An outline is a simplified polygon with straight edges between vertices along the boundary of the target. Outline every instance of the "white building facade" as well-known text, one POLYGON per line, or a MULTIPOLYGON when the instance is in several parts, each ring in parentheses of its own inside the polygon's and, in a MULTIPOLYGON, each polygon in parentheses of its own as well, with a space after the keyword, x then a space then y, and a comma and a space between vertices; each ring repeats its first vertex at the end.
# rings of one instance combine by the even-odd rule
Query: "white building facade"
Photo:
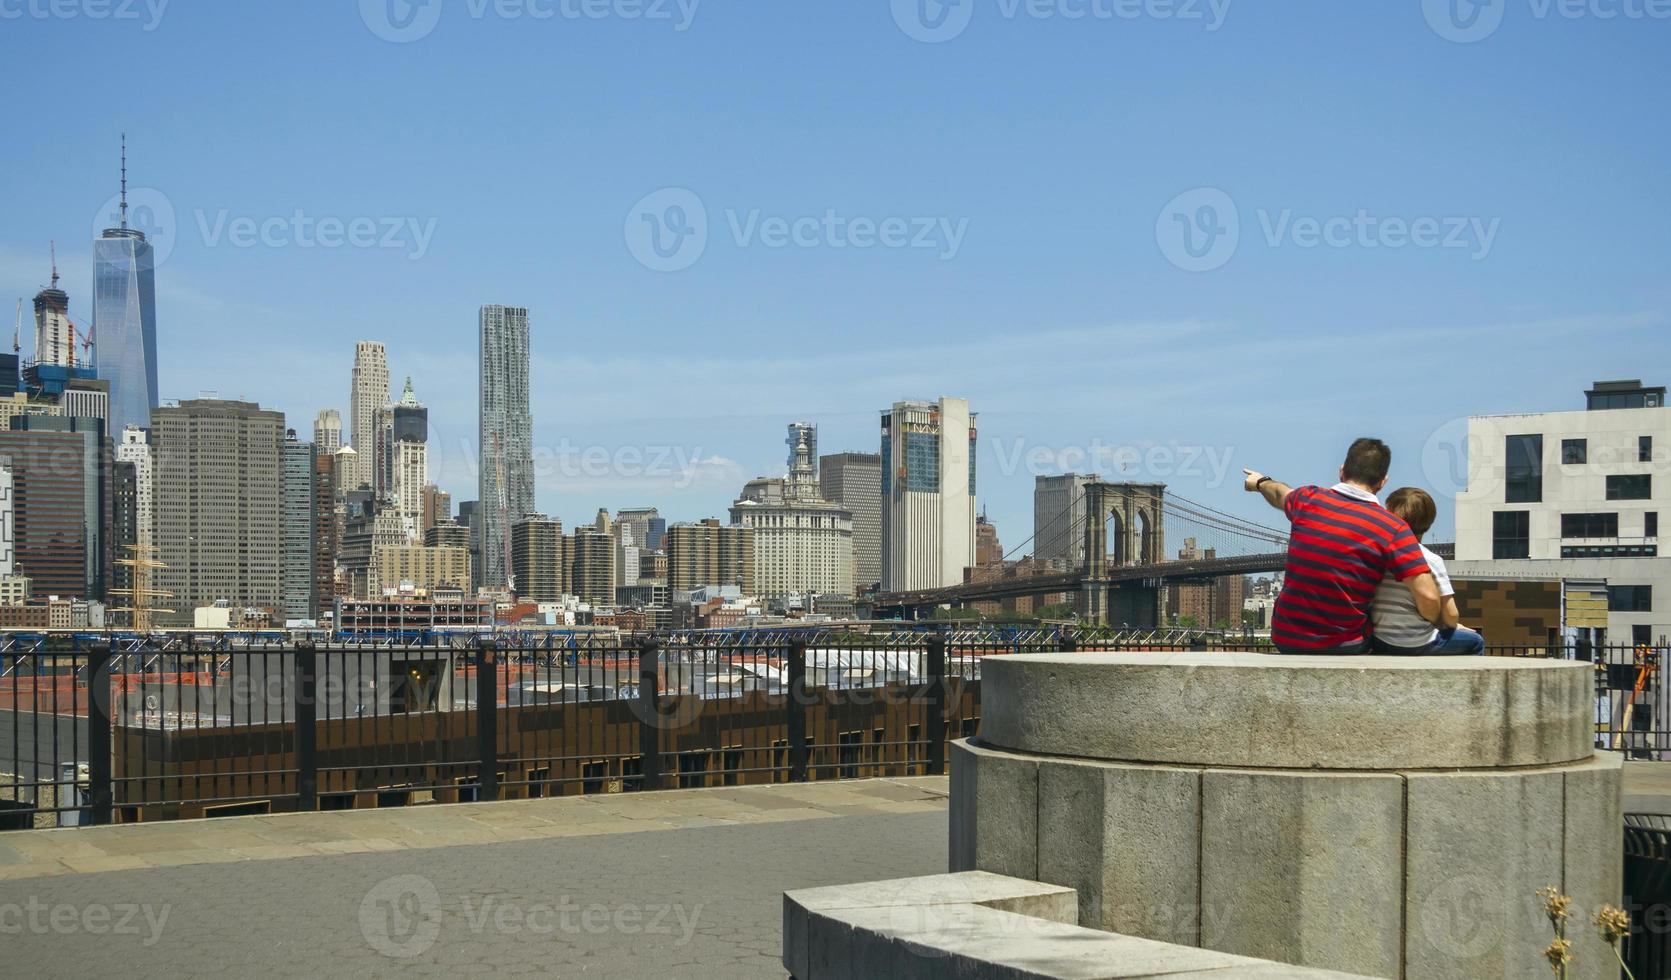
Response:
POLYGON ((883 414, 881 422, 882 489, 882 590, 888 592, 936 588, 962 583, 965 569, 975 564, 977 429, 967 399, 942 397, 938 402, 902 401, 883 414))
POLYGON ((132 463, 135 469, 136 503, 136 538, 146 555, 155 545, 154 530, 155 520, 154 462, 148 432, 136 426, 128 426, 121 432, 121 438, 115 449, 115 457, 118 462, 132 463))
POLYGON ((1671 510, 1671 409, 1665 408, 1665 390, 1631 382, 1599 382, 1586 394, 1589 407, 1583 411, 1477 417, 1468 421, 1467 488, 1456 497, 1457 559, 1451 570, 1454 578, 1528 578, 1606 582, 1609 595, 1607 643, 1655 643, 1671 633, 1671 557, 1662 557, 1658 542, 1660 513, 1671 510))
POLYGON ((372 486, 378 411, 389 403, 389 378, 386 349, 383 343, 371 341, 358 341, 356 345, 351 381, 350 404, 351 443, 357 455, 347 460, 348 468, 343 475, 342 486, 347 489, 357 489, 362 486, 372 486))
POLYGON ((754 530, 754 586, 762 596, 773 597, 805 593, 852 595, 854 573, 852 512, 822 498, 814 465, 815 436, 810 426, 806 426, 792 450, 792 465, 787 480, 752 480, 730 510, 731 524, 754 530))

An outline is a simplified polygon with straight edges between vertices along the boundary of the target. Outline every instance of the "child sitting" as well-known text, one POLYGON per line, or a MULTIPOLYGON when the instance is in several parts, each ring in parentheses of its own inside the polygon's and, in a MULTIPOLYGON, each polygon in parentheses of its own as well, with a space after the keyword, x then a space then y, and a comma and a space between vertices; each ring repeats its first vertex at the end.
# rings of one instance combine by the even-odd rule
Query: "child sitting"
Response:
MULTIPOLYGON (((1429 623, 1418 614, 1410 589, 1390 578, 1384 579, 1378 587, 1371 609, 1374 653, 1396 655, 1476 655, 1484 653, 1484 639, 1481 634, 1460 625, 1455 593, 1444 560, 1423 544, 1421 550, 1438 584, 1441 598, 1441 613, 1437 623, 1429 623)), ((1387 499, 1386 508, 1407 523, 1419 543, 1436 518, 1436 506, 1431 496, 1421 489, 1406 487, 1394 491, 1387 499)))

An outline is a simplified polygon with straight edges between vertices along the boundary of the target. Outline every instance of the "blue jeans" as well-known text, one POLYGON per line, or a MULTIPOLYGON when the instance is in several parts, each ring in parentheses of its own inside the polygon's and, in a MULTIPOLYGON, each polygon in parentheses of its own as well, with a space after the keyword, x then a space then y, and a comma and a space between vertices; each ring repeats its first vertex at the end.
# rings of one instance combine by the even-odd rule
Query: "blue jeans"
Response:
POLYGON ((1437 638, 1426 646, 1412 649, 1391 646, 1376 639, 1373 644, 1375 653, 1386 655, 1472 656, 1484 654, 1485 638, 1477 632, 1463 627, 1447 630, 1439 630, 1437 638))

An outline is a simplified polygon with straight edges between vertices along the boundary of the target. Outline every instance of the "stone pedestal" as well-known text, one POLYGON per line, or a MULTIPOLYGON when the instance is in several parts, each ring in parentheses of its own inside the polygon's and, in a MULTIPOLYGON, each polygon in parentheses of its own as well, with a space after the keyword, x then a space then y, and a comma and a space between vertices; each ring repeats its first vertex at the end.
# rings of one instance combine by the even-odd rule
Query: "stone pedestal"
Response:
POLYGON ((1580 663, 1499 658, 1317 658, 1225 653, 1003 655, 983 660, 982 733, 952 750, 951 870, 986 870, 1075 889, 1081 924, 1131 936, 1307 966, 1389 978, 1522 980, 1548 973, 1539 954, 1552 937, 1534 892, 1553 884, 1575 899, 1573 979, 1616 977, 1616 964, 1588 920, 1601 903, 1622 901, 1621 759, 1593 750, 1593 667, 1580 663))

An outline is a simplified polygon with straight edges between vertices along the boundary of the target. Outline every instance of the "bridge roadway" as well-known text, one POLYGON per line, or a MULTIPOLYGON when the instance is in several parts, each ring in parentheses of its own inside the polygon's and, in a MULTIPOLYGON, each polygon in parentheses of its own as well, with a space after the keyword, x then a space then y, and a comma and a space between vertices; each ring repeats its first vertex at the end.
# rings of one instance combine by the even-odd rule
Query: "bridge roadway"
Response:
MULTIPOLYGON (((877 594, 875 609, 914 608, 1010 599, 1080 591, 1087 580, 1083 570, 1019 578, 1010 578, 968 583, 935 589, 877 594)), ((1130 582, 1187 581, 1275 572, 1284 569, 1286 552, 1272 554, 1180 560, 1140 565, 1109 567, 1101 581, 1107 584, 1130 582)))

